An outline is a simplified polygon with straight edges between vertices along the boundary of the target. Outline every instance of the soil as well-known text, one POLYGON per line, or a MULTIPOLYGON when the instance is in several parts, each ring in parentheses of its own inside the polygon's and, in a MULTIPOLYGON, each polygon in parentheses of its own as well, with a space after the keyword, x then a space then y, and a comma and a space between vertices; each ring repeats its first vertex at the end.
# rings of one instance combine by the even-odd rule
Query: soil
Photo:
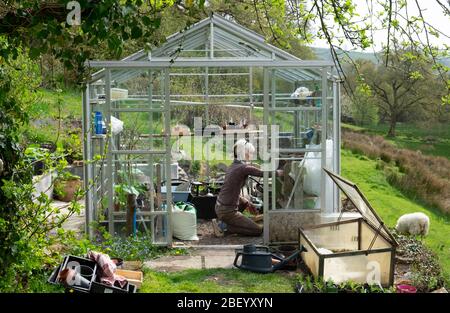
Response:
POLYGON ((214 235, 212 224, 211 220, 205 220, 199 219, 197 222, 197 234, 200 240, 196 241, 178 241, 174 239, 175 244, 192 246, 199 245, 232 245, 255 244, 263 244, 263 235, 256 237, 244 236, 233 234, 229 234, 225 233, 225 236, 219 238, 214 235))

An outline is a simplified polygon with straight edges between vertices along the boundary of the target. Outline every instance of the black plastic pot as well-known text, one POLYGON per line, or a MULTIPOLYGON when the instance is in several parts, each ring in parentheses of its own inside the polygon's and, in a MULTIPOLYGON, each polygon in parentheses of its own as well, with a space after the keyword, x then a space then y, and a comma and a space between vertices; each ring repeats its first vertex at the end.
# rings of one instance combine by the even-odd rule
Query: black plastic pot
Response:
POLYGON ((43 161, 37 161, 37 159, 35 158, 29 158, 30 162, 33 163, 33 174, 36 175, 41 175, 43 174, 45 169, 45 165, 43 161))
POLYGON ((210 220, 216 218, 217 216, 215 212, 215 206, 217 198, 217 196, 193 196, 191 200, 188 202, 191 202, 195 207, 197 211, 197 218, 201 219, 210 220))
MULTIPOLYGON (((286 258, 290 256, 297 251, 297 247, 293 245, 282 245, 277 247, 276 251, 278 255, 284 258, 286 258)), ((288 270, 296 270, 297 268, 298 262, 298 258, 294 258, 284 265, 283 269, 288 270)))

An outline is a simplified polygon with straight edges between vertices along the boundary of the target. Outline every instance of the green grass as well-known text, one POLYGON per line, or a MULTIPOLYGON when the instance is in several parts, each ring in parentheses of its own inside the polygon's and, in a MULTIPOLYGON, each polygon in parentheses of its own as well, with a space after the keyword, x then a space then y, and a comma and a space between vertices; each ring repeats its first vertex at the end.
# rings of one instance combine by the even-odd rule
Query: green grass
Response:
POLYGON ((438 211, 408 198, 397 189, 388 183, 382 171, 376 169, 376 162, 360 155, 352 154, 350 151, 342 150, 342 175, 357 184, 384 221, 390 227, 394 227, 398 218, 403 214, 415 212, 422 212, 426 214, 430 217, 430 229, 429 234, 424 240, 425 244, 437 254, 445 276, 446 284, 450 285, 450 223, 449 218, 438 211))
POLYGON ((178 272, 167 273, 145 270, 144 282, 139 292, 146 293, 170 293, 187 292, 218 293, 247 292, 245 293, 276 292, 280 292, 285 293, 294 291, 294 278, 279 273, 265 274, 261 274, 242 271, 235 269, 214 269, 196 270, 192 269, 178 272))
MULTIPOLYGON (((422 125, 418 124, 411 124, 399 123, 396 129, 397 136, 394 138, 385 138, 390 142, 400 148, 404 148, 414 150, 420 150, 425 154, 450 158, 450 126, 446 124, 433 123, 433 125, 426 124, 422 125)), ((386 136, 389 126, 386 124, 381 124, 374 126, 362 127, 343 123, 342 128, 358 132, 363 132, 371 134, 386 136)))
MULTIPOLYGON (((27 143, 32 143, 55 142, 58 136, 58 123, 59 113, 57 104, 59 97, 61 100, 61 112, 62 128, 60 132, 59 139, 68 138, 68 130, 77 132, 77 127, 77 123, 81 127, 81 114, 82 109, 81 98, 81 93, 77 91, 63 91, 60 93, 50 90, 41 89, 37 91, 37 99, 35 103, 31 105, 28 111, 30 119, 30 124, 25 126, 22 131, 24 135, 23 140, 27 143), (68 121, 72 121, 75 123, 67 125, 68 121)), ((78 131, 81 135, 81 128, 78 131)))
POLYGON ((64 116, 67 116, 77 118, 81 118, 82 110, 82 102, 81 91, 64 90, 59 94, 53 90, 40 89, 37 93, 38 93, 38 101, 33 107, 32 111, 30 112, 31 116, 35 118, 43 115, 46 116, 56 116, 58 110, 55 104, 57 100, 58 96, 62 98, 63 104, 63 110, 64 116))

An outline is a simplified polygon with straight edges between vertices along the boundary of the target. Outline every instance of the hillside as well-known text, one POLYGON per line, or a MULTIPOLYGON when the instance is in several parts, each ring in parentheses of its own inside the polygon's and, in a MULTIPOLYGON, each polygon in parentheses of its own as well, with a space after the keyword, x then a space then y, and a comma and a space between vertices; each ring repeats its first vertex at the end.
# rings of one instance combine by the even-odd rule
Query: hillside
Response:
MULTIPOLYGON (((338 52, 338 54, 340 59, 344 59, 348 56, 353 60, 362 59, 371 61, 375 63, 378 62, 376 54, 370 51, 365 52, 355 51, 349 51, 343 52, 338 52)), ((318 58, 324 60, 332 60, 332 57, 330 49, 326 48, 315 47, 311 47, 311 48, 318 58)), ((450 56, 440 59, 441 63, 450 68, 450 56)))

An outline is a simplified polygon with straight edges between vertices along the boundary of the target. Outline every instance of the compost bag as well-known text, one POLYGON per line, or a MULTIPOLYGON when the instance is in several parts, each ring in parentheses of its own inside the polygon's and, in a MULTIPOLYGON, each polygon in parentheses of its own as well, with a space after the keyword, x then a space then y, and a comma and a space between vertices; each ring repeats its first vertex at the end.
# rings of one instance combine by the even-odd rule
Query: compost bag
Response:
POLYGON ((181 240, 199 240, 197 233, 197 224, 196 209, 191 203, 178 202, 173 206, 172 221, 173 236, 181 240))

